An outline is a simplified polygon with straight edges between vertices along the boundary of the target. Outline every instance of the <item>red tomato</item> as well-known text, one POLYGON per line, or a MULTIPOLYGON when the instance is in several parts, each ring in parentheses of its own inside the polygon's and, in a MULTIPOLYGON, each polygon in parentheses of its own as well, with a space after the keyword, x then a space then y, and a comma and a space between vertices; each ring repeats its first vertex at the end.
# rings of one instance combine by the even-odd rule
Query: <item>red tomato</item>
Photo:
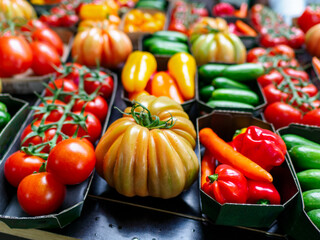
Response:
POLYGON ((93 170, 95 166, 96 160, 94 149, 89 145, 85 142, 79 139, 70 138, 63 141, 56 145, 49 154, 47 162, 47 171, 53 174, 58 177, 59 181, 64 184, 71 185, 80 183, 84 181, 89 177, 93 170))
POLYGON ((312 104, 307 103, 303 103, 299 108, 302 112, 306 113, 314 109, 315 108, 319 108, 320 106, 320 100, 316 100, 311 103, 312 104))
POLYGON ((86 71, 83 65, 76 63, 67 63, 57 70, 56 74, 56 78, 63 78, 72 80, 77 86, 79 83, 80 71, 83 71, 84 74, 86 71))
POLYGON ((264 47, 273 47, 277 45, 284 44, 284 45, 288 44, 288 40, 283 36, 276 36, 274 37, 267 33, 266 34, 262 34, 260 40, 260 44, 264 47))
MULTIPOLYGON (((21 140, 22 146, 29 146, 29 144, 36 145, 47 142, 53 139, 53 138, 56 134, 56 128, 50 128, 44 132, 44 136, 40 136, 35 132, 33 130, 31 124, 29 124, 24 130, 21 135, 21 140), (32 132, 36 133, 34 134, 36 135, 29 138, 24 141, 25 138, 32 132)), ((45 145, 41 152, 46 153, 47 153, 50 151, 50 147, 49 145, 45 145)), ((33 124, 35 127, 39 127, 41 124, 41 120, 38 120, 33 123, 33 124)), ((57 143, 61 141, 63 137, 59 136, 57 140, 57 143)), ((44 125, 52 123, 52 122, 45 121, 44 124, 44 125)))
POLYGON ((254 48, 248 51, 247 56, 247 62, 258 62, 259 57, 264 55, 266 54, 266 50, 265 48, 257 47, 255 48, 254 48))
POLYGON ((44 42, 35 41, 31 43, 30 42, 30 46, 33 54, 32 69, 36 75, 44 75, 49 74, 55 72, 55 68, 53 67, 59 67, 61 63, 60 60, 59 56, 56 50, 52 47, 44 42))
POLYGON ((50 12, 51 14, 60 15, 65 15, 66 14, 66 10, 60 7, 54 7, 52 8, 51 8, 50 12))
MULTIPOLYGON (((78 128, 77 137, 87 137, 88 139, 91 143, 95 143, 100 136, 101 135, 102 127, 100 122, 98 118, 92 114, 85 111, 82 115, 81 112, 77 111, 78 112, 74 112, 74 114, 85 117, 87 116, 87 119, 85 120, 86 126, 86 130, 76 124, 72 124, 68 123, 69 124, 64 124, 62 128, 62 132, 71 137, 75 134, 75 133, 78 128)), ((74 119, 71 117, 67 117, 66 121, 71 121, 74 119)))
POLYGON ((56 177, 52 174, 47 172, 38 173, 32 174, 24 178, 20 183, 18 187, 17 195, 18 201, 23 210, 30 215, 35 216, 42 215, 46 215, 52 213, 58 209, 62 204, 64 200, 66 193, 66 187, 58 181, 56 177))
POLYGON ((32 64, 32 57, 33 59, 32 51, 27 41, 23 37, 17 36, 1 36, 0 39, 0 77, 10 77, 16 74, 22 73, 26 71, 32 64))
POLYGON ((31 32, 37 29, 48 28, 48 25, 42 21, 36 19, 33 19, 29 20, 26 24, 21 27, 21 31, 27 32, 31 32))
POLYGON ((316 109, 315 109, 306 113, 303 117, 302 122, 304 124, 311 125, 320 126, 320 109, 318 108, 316 109))
POLYGON ((66 14, 62 16, 61 15, 59 22, 60 20, 60 26, 65 27, 71 27, 75 25, 79 20, 79 17, 75 14, 70 14, 72 15, 66 14))
POLYGON ((64 46, 62 41, 58 34, 56 32, 49 28, 46 28, 42 29, 38 29, 32 33, 31 38, 32 36, 33 41, 38 41, 46 43, 50 45, 54 48, 56 49, 56 50, 60 57, 61 56, 63 55, 63 48, 64 46))
POLYGON ((195 5, 196 6, 192 6, 191 10, 191 14, 196 15, 203 17, 205 17, 209 16, 208 10, 204 7, 199 6, 195 5))
POLYGON ((278 67, 289 67, 294 68, 300 66, 300 65, 297 59, 295 58, 288 60, 279 60, 278 63, 278 67))
POLYGON ((95 97, 92 101, 86 102, 83 100, 77 100, 72 109, 72 111, 81 111, 83 108, 84 107, 84 110, 93 114, 101 121, 99 122, 104 122, 108 112, 108 104, 106 100, 102 97, 100 96, 95 97))
POLYGON ((172 21, 169 26, 168 29, 168 30, 182 32, 180 33, 188 34, 188 30, 184 24, 180 22, 174 21, 172 21))
POLYGON ((52 27, 56 27, 60 26, 60 21, 58 16, 56 15, 41 15, 39 19, 41 21, 47 24, 52 27))
POLYGON ((280 90, 276 88, 274 84, 270 84, 263 88, 263 93, 266 99, 268 104, 270 104, 274 102, 285 101, 289 98, 289 94, 281 91, 280 90))
POLYGON ((284 55, 289 57, 290 58, 295 58, 295 54, 294 50, 290 47, 286 45, 277 45, 272 48, 270 53, 273 55, 284 55))
POLYGON ((24 177, 25 177, 31 174, 36 171, 39 171, 40 168, 45 161, 45 160, 41 158, 36 156, 28 155, 24 152, 22 151, 18 151, 12 154, 6 159, 4 167, 4 174, 7 180, 12 186, 17 187, 24 177))
POLYGON ((290 47, 295 48, 299 48, 303 45, 305 41, 305 37, 304 32, 300 29, 295 27, 291 27, 290 32, 293 32, 290 34, 290 38, 288 39, 288 43, 290 47))
POLYGON ((307 85, 303 87, 297 86, 296 87, 296 88, 299 92, 298 91, 299 96, 303 96, 303 93, 305 93, 310 97, 311 97, 315 96, 318 92, 318 90, 315 85, 310 83, 310 84, 307 85), (300 92, 301 90, 303 92, 300 92))
POLYGON ((105 73, 100 71, 99 73, 89 73, 84 76, 84 87, 85 91, 89 94, 93 93, 98 88, 99 88, 98 92, 106 99, 110 97, 112 93, 114 85, 113 78, 105 73))
MULTIPOLYGON (((62 107, 57 106, 57 107, 53 109, 53 106, 50 104, 54 104, 52 100, 46 100, 46 103, 49 104, 47 109, 46 110, 45 108, 46 112, 50 112, 50 113, 46 118, 45 120, 47 121, 56 122, 61 118, 64 113, 64 108, 62 107), (52 109, 54 110, 51 110, 52 109)), ((43 117, 44 113, 40 113, 38 112, 40 111, 36 110, 33 117, 35 118, 33 119, 37 119, 41 120, 43 117)), ((65 106, 66 104, 63 102, 57 99, 54 102, 55 105, 65 106)), ((42 102, 39 106, 39 107, 43 107, 46 106, 42 102)))
POLYGON ((287 126, 291 123, 300 123, 302 118, 302 115, 300 111, 292 106, 286 103, 282 102, 275 102, 267 106, 264 112, 265 119, 269 122, 273 124, 276 129, 287 126))
POLYGON ((298 70, 293 68, 286 68, 282 70, 288 75, 295 78, 301 78, 302 81, 307 81, 309 80, 309 76, 306 72, 302 70, 298 70))
POLYGON ((270 84, 274 84, 276 85, 280 83, 283 79, 283 76, 275 69, 271 71, 270 72, 259 77, 258 78, 257 80, 259 84, 263 87, 264 87, 270 84))
MULTIPOLYGON (((54 80, 54 82, 50 82, 48 85, 48 89, 47 87, 45 91, 45 96, 53 96, 53 94, 52 90, 57 89, 62 89, 62 91, 71 93, 76 94, 78 90, 78 88, 73 81, 68 79, 61 78, 59 79, 54 80)), ((62 101, 67 102, 69 102, 72 96, 70 95, 68 96, 63 96, 63 97, 62 101)))

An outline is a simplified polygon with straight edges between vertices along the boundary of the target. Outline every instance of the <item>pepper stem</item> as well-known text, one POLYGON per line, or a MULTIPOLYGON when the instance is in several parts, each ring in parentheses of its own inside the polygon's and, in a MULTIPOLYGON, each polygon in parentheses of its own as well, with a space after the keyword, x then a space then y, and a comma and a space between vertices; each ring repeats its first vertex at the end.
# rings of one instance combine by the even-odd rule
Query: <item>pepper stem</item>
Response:
POLYGON ((263 205, 267 205, 271 203, 270 202, 268 199, 261 199, 257 201, 257 204, 263 205))
POLYGON ((214 175, 209 175, 208 177, 210 181, 210 183, 212 183, 217 180, 218 180, 218 174, 212 174, 214 175))

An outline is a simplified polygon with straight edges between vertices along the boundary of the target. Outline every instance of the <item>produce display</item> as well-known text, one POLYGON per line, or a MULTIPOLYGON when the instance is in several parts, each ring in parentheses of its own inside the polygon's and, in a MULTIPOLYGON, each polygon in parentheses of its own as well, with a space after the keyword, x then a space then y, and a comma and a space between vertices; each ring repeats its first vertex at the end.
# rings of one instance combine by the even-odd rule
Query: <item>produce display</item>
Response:
MULTIPOLYGON (((137 207, 147 214, 150 210, 173 215, 170 225, 180 238, 179 224, 172 224, 175 217, 192 219, 192 224, 202 222, 194 228, 192 238, 202 238, 212 233, 207 224, 235 228, 225 238, 233 239, 240 232, 248 233, 249 238, 269 237, 303 239, 302 228, 306 229, 305 238, 313 240, 320 234, 320 146, 316 134, 320 125, 320 51, 319 44, 320 18, 318 5, 307 6, 291 24, 285 16, 273 10, 273 4, 265 5, 256 2, 231 4, 222 1, 106 0, 31 0, 0 0, 0 89, 31 102, 30 109, 21 109, 25 114, 15 114, 20 110, 0 96, 1 157, 0 162, 0 221, 12 228, 63 228, 69 224, 68 233, 75 225, 80 232, 68 234, 79 238, 95 222, 94 236, 83 236, 94 238, 116 231, 126 237, 131 228, 136 232, 136 224, 159 234, 163 226, 156 231, 144 222, 137 223, 126 217, 130 227, 123 222, 126 207, 137 207), (89 225, 84 229, 82 219, 99 211, 105 218, 86 219, 89 225), (305 129, 308 133, 303 135, 287 133, 292 128, 305 129), (117 228, 103 226, 111 220, 116 222, 117 228), (118 211, 118 205, 123 205, 125 211, 118 211), (87 209, 82 213, 83 204, 87 209), (80 221, 72 222, 80 216, 80 221)), ((156 214, 151 217, 159 223, 163 220, 156 214)), ((139 239, 151 237, 135 235, 139 239)))

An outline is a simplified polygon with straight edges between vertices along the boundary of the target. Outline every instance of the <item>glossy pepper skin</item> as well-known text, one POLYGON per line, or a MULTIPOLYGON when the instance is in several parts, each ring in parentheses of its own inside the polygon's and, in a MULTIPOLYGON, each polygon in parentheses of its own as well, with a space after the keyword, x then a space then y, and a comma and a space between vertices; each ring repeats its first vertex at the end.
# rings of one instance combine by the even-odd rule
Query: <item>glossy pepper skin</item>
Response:
POLYGON ((239 152, 250 159, 255 162, 267 171, 270 171, 274 166, 278 166, 282 164, 285 159, 286 146, 284 142, 281 137, 274 133, 266 129, 261 128, 256 126, 251 126, 247 128, 245 133, 240 134, 233 139, 232 144, 235 150, 239 152))
POLYGON ((144 90, 146 86, 148 81, 157 68, 157 63, 155 58, 152 54, 148 52, 139 51, 135 51, 130 54, 123 68, 121 77, 123 86, 126 91, 130 93, 133 92, 140 92, 144 90))
POLYGON ((176 80, 180 90, 184 99, 185 100, 189 100, 193 98, 194 98, 195 92, 195 82, 196 66, 196 62, 194 57, 188 53, 184 53, 182 52, 173 55, 168 62, 168 69, 171 76, 176 80))
POLYGON ((318 23, 320 23, 320 6, 315 4, 313 5, 307 6, 302 14, 297 20, 297 22, 299 26, 305 33, 313 26, 318 23))
POLYGON ((207 182, 203 185, 202 190, 212 197, 221 204, 228 203, 246 203, 247 199, 247 180, 241 172, 226 164, 220 164, 216 169, 214 174, 207 177, 207 182))
POLYGON ((247 181, 248 189, 248 196, 247 203, 256 204, 280 204, 280 194, 272 183, 259 181, 249 180, 247 181))

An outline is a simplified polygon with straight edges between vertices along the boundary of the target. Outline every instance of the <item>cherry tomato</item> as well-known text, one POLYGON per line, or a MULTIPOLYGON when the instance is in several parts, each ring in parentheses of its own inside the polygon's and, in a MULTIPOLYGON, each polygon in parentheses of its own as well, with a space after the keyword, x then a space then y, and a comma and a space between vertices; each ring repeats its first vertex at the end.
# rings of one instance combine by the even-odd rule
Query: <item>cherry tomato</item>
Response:
POLYGON ((79 17, 75 14, 66 14, 62 16, 61 15, 59 22, 60 20, 60 26, 65 27, 71 27, 75 25, 79 20, 79 17))
MULTIPOLYGON (((102 127, 100 122, 98 118, 92 114, 85 111, 82 115, 81 112, 78 111, 73 113, 84 117, 88 116, 85 122, 86 124, 86 130, 76 124, 64 124, 62 128, 62 132, 69 136, 72 137, 78 128, 77 137, 87 137, 88 139, 91 143, 95 143, 100 136, 101 135, 102 127)), ((74 119, 71 117, 67 117, 66 121, 71 121, 74 119)))
MULTIPOLYGON (((60 104, 60 106, 64 106, 67 105, 63 102, 57 99, 53 102, 52 100, 46 100, 46 103, 49 104, 53 104, 58 105, 57 108, 55 108, 52 110, 51 111, 48 109, 48 113, 50 111, 50 113, 46 118, 45 120, 47 121, 56 122, 61 118, 64 113, 64 109, 63 107, 59 107, 60 104)), ((40 113, 38 112, 40 111, 36 110, 33 117, 36 119, 41 120, 43 117, 44 113, 40 113)), ((44 103, 41 103, 39 106, 39 107, 43 107, 45 106, 44 103)), ((49 107, 51 110, 53 106, 49 106, 49 107)))
POLYGON ((35 41, 29 44, 32 50, 33 56, 32 66, 31 67, 35 74, 38 75, 44 75, 49 74, 55 72, 55 68, 53 67, 59 67, 61 63, 60 60, 59 56, 56 50, 51 46, 43 42, 35 41))
POLYGON ((303 93, 305 93, 310 97, 311 97, 315 96, 318 92, 318 90, 315 85, 310 83, 310 84, 307 85, 302 87, 298 86, 295 87, 299 92, 298 91, 299 96, 303 96, 303 93), (303 92, 300 92, 301 90, 303 92))
POLYGON ((302 70, 298 70, 293 68, 286 68, 282 70, 285 71, 283 72, 290 76, 294 78, 301 78, 302 81, 307 81, 309 80, 309 76, 306 72, 302 70))
POLYGON ((100 96, 95 97, 92 101, 86 102, 82 100, 77 100, 72 109, 72 111, 81 111, 83 107, 86 112, 89 112, 96 116, 100 121, 100 122, 104 122, 108 112, 108 104, 106 100, 102 97, 100 96), (85 104, 85 108, 84 106, 85 104))
POLYGON ((270 84, 278 84, 283 80, 283 76, 275 69, 271 71, 270 72, 259 77, 258 78, 257 80, 259 84, 263 87, 264 87, 270 84))
POLYGON ((56 73, 56 78, 61 78, 68 79, 72 80, 77 86, 79 83, 80 71, 86 72, 85 71, 87 70, 85 70, 83 65, 76 63, 66 63, 63 67, 59 68, 57 72, 56 73))
POLYGON ((260 40, 260 44, 264 47, 273 47, 277 45, 284 44, 284 45, 288 44, 288 40, 283 36, 273 36, 267 33, 266 34, 262 34, 260 40))
POLYGON ((286 103, 282 102, 275 102, 267 106, 264 112, 265 119, 269 122, 273 124, 276 129, 286 126, 287 126, 291 123, 300 123, 302 119, 302 115, 300 111, 292 106, 286 103))
POLYGON ((312 110, 308 112, 303 116, 302 123, 304 124, 311 125, 320 126, 320 108, 318 108, 313 110, 312 110))
POLYGON ((32 20, 29 20, 26 24, 21 27, 21 31, 26 32, 31 32, 37 29, 48 28, 48 25, 42 21, 40 20, 34 19, 30 19, 32 20))
POLYGON ((305 41, 305 37, 304 32, 300 29, 295 27, 291 27, 290 31, 293 32, 290 34, 290 38, 288 39, 288 43, 290 47, 295 48, 299 48, 303 45, 305 41))
POLYGON ((29 175, 23 179, 20 183, 18 187, 17 195, 18 201, 23 210, 30 215, 34 216, 50 214, 57 210, 62 204, 64 200, 66 193, 66 188, 53 174, 46 172, 42 172, 40 173, 36 173, 29 175))
POLYGON ((303 113, 306 113, 314 109, 315 108, 319 108, 320 106, 320 100, 316 100, 311 103, 312 104, 307 103, 303 103, 299 108, 303 113))
MULTIPOLYGON (((29 138, 24 141, 24 140, 30 133, 34 132, 32 128, 32 124, 29 124, 24 130, 21 135, 21 140, 22 146, 29 146, 29 144, 36 145, 47 142, 53 139, 53 138, 56 134, 56 128, 53 127, 48 129, 44 132, 44 136, 39 136, 37 133, 36 135, 29 138)), ((43 153, 47 153, 50 151, 50 147, 49 145, 45 145, 41 152, 43 153)), ((41 120, 38 120, 33 123, 33 124, 35 127, 39 127, 41 124, 41 120)), ((58 143, 59 142, 63 139, 61 138, 63 137, 59 136, 56 142, 58 143)), ((45 121, 44 124, 44 125, 52 123, 52 122, 45 121)))
POLYGON ((90 73, 86 74, 84 77, 84 87, 85 91, 89 94, 93 93, 98 88, 99 88, 98 92, 106 99, 108 99, 111 95, 113 90, 114 84, 114 82, 112 76, 108 75, 105 73, 100 71, 98 74, 98 75, 90 73), (94 80, 98 78, 101 79, 103 79, 101 83, 99 80, 94 80))
POLYGON ((64 184, 71 185, 80 183, 84 181, 89 177, 93 170, 95 166, 96 160, 94 149, 89 145, 85 142, 79 139, 70 138, 63 141, 56 145, 49 154, 47 162, 47 171, 53 174, 58 177, 59 181, 64 184))
POLYGON ((288 60, 279 60, 278 63, 278 67, 287 67, 294 68, 300 66, 300 65, 297 59, 295 58, 288 60))
POLYGON ((60 18, 56 15, 41 15, 39 19, 41 21, 47 24, 52 27, 56 27, 60 26, 60 18))
POLYGON ((180 33, 188 34, 188 30, 184 24, 176 21, 172 21, 169 26, 168 29, 168 30, 182 32, 180 33))
POLYGON ((45 160, 41 158, 36 156, 28 155, 25 152, 21 151, 17 151, 12 154, 6 159, 4 167, 4 174, 7 180, 12 186, 17 187, 24 177, 25 177, 31 174, 36 171, 39 171, 40 168, 45 161, 45 160))
POLYGON ((269 84, 263 88, 263 93, 266 99, 268 104, 270 104, 274 102, 282 101, 286 101, 289 97, 289 94, 281 91, 280 90, 276 88, 274 84, 269 84))
POLYGON ((32 64, 32 57, 33 59, 32 51, 29 45, 26 40, 22 37, 18 36, 12 36, 1 36, 0 39, 0 77, 10 77, 16 74, 22 73, 26 71, 32 64))
POLYGON ((286 45, 281 45, 283 44, 275 46, 271 49, 271 52, 269 52, 273 55, 284 55, 289 57, 287 58, 295 58, 295 54, 294 50, 290 47, 286 45))
MULTIPOLYGON (((51 89, 62 89, 62 91, 76 94, 78 90, 78 88, 75 83, 72 80, 61 78, 54 80, 54 82, 50 82, 48 85, 48 89, 47 87, 45 91, 45 96, 53 96, 53 93, 51 89)), ((63 96, 62 102, 69 102, 72 96, 70 95, 66 96, 63 96)))
POLYGON ((33 41, 38 41, 46 43, 50 45, 54 48, 56 49, 56 50, 60 57, 61 56, 63 55, 63 48, 64 46, 62 41, 58 34, 56 32, 49 28, 46 28, 42 29, 38 29, 32 33, 31 38, 32 36, 33 41))
POLYGON ((258 62, 259 57, 265 55, 267 51, 266 50, 265 48, 257 47, 255 48, 254 48, 248 51, 247 56, 247 62, 258 62))

